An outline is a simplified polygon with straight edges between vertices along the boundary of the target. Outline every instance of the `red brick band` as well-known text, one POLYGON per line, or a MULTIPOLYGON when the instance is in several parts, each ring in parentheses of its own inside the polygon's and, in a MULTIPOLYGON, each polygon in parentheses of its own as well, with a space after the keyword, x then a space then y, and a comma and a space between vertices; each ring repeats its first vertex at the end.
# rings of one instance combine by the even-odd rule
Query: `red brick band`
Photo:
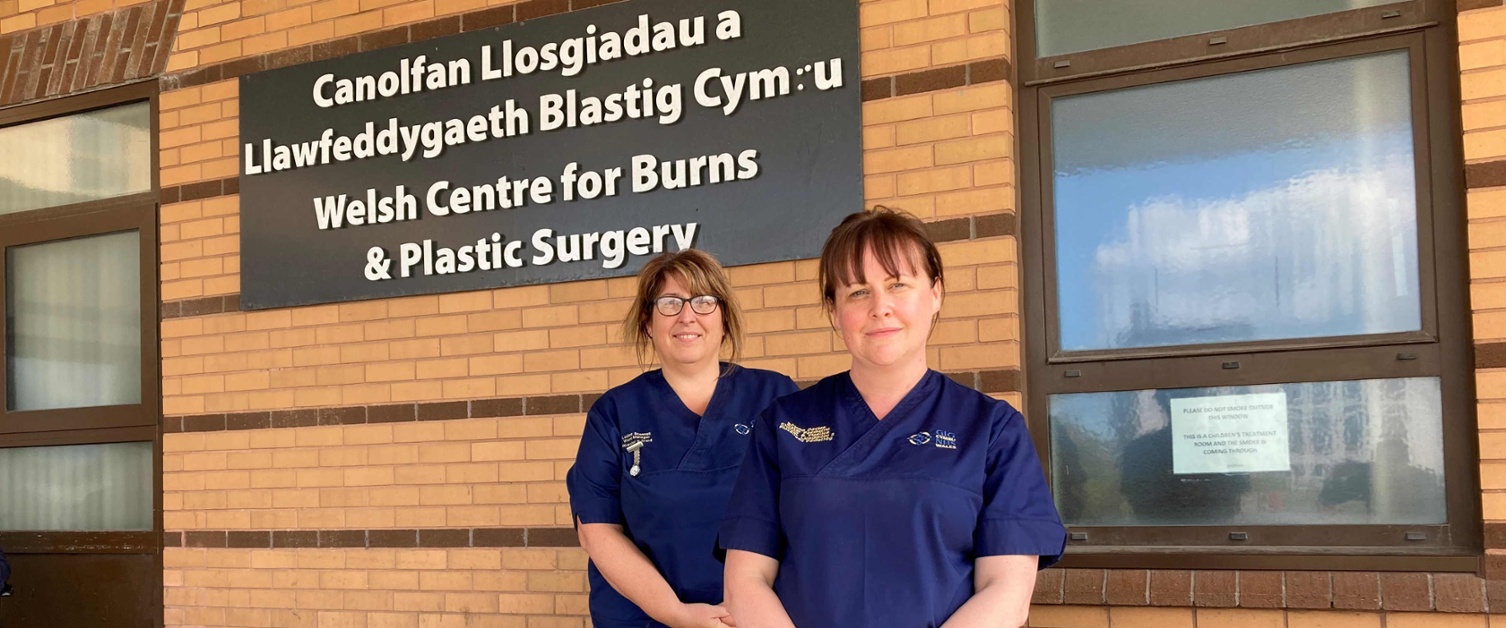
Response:
POLYGON ((1052 569, 1039 573, 1033 601, 1038 604, 1275 609, 1383 611, 1432 611, 1465 613, 1506 612, 1506 582, 1484 580, 1475 574, 1293 571, 1211 571, 1155 570, 1052 569))
MULTIPOLYGON (((163 417, 162 430, 164 434, 341 425, 376 424, 385 423, 567 414, 585 412, 600 397, 600 393, 494 398, 454 401, 331 407, 257 412, 224 413, 163 417)), ((1020 391, 1020 373, 1017 369, 944 373, 954 381, 984 393, 1008 393, 1020 391)), ((815 380, 798 382, 804 387, 813 384, 815 380)))
POLYGON ((1474 347, 1474 365, 1476 369, 1495 368, 1506 368, 1506 342, 1479 342, 1474 347))
POLYGON ((600 395, 588 394, 479 399, 464 401, 349 406, 255 412, 163 417, 163 433, 209 432, 336 425, 371 424, 476 418, 503 418, 517 416, 567 414, 584 412, 600 395))
POLYGON ((1013 236, 1016 232, 1016 215, 1012 213, 997 213, 993 214, 943 220, 926 223, 931 239, 937 243, 968 240, 1002 236, 1013 236))
POLYGON ((165 301, 160 304, 159 315, 162 320, 194 316, 200 316, 240 311, 239 294, 231 294, 172 301, 165 301))
POLYGON ((159 190, 159 196, 161 204, 169 204, 239 194, 239 177, 229 177, 222 179, 198 182, 176 186, 164 187, 159 190))
POLYGON ((865 102, 869 101, 1000 81, 1011 79, 1012 70, 1008 60, 1002 57, 886 77, 863 80, 861 99, 865 102))
POLYGON ((1502 0, 1457 0, 1457 10, 1461 13, 1472 10, 1502 6, 1502 0))
POLYGON ((164 532, 163 547, 214 548, 252 548, 256 549, 287 548, 464 548, 579 547, 578 539, 572 527, 551 527, 546 528, 396 529, 346 530, 248 530, 176 531, 164 532))
POLYGON ((157 76, 164 71, 185 0, 158 0, 41 27, 0 36, 0 107, 88 91, 157 76))
POLYGON ((1465 181, 1467 189, 1506 186, 1506 159, 1465 165, 1465 181))

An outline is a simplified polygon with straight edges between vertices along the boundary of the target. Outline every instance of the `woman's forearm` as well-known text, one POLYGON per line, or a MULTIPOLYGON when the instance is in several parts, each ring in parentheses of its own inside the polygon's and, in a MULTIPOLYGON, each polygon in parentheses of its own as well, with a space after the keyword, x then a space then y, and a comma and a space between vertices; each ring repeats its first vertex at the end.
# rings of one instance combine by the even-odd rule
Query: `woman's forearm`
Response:
POLYGON ((725 602, 739 628, 796 628, 773 589, 773 583, 777 575, 778 562, 770 557, 739 550, 729 550, 726 560, 725 583, 725 602))
MULTIPOLYGON (((944 628, 1015 628, 1024 625, 1028 617, 1028 602, 1023 608, 1014 600, 1018 596, 1018 592, 979 590, 941 626, 944 628)), ((1004 585, 994 585, 993 589, 1004 589, 1004 585)))
POLYGON ((975 594, 943 624, 941 628, 1012 628, 1023 626, 1028 618, 1030 601, 1033 593, 1036 574, 1037 556, 990 556, 979 558, 975 564, 975 594))
POLYGON ((739 628, 794 628, 794 625, 771 587, 767 584, 752 578, 728 579, 726 585, 727 606, 739 628))
POLYGON ((673 625, 674 615, 683 605, 661 573, 633 542, 624 534, 620 526, 608 524, 581 524, 579 528, 582 545, 599 571, 613 588, 658 622, 673 625))

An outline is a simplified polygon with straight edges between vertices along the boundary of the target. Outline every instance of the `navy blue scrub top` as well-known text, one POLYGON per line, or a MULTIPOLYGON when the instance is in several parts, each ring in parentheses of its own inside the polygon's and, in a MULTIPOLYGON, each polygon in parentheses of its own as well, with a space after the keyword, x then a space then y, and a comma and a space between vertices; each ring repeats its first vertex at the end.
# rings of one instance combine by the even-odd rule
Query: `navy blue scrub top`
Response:
POLYGON ((1058 561, 1067 540, 1022 415, 1009 406, 930 370, 883 420, 877 420, 846 373, 831 376, 803 391, 777 400, 760 417, 718 539, 722 548, 755 552, 781 561, 774 590, 797 627, 812 628, 835 626, 886 626, 910 628, 939 626, 972 596, 974 558, 993 555, 1037 555, 1042 570, 1058 561))
MULTIPOLYGON (((580 523, 616 523, 658 569, 683 603, 721 604, 723 596, 723 567, 714 554, 716 533, 759 413, 777 397, 798 390, 791 378, 776 372, 725 365, 704 415, 698 416, 684 405, 658 369, 608 391, 590 408, 577 457, 566 478, 573 513, 580 523), (636 446, 638 472, 634 476, 634 442, 636 446)), ((588 569, 591 619, 597 628, 661 626, 610 586, 592 562, 588 569)))

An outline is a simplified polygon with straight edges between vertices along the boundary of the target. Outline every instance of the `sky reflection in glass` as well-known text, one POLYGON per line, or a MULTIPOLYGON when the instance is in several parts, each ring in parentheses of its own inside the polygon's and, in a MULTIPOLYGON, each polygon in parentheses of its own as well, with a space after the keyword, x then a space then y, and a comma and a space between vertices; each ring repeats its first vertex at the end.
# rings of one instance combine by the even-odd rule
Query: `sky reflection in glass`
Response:
POLYGON ((1420 329, 1415 177, 1406 50, 1054 99, 1051 108, 1058 307, 1062 351, 1153 347, 1398 332, 1420 329))

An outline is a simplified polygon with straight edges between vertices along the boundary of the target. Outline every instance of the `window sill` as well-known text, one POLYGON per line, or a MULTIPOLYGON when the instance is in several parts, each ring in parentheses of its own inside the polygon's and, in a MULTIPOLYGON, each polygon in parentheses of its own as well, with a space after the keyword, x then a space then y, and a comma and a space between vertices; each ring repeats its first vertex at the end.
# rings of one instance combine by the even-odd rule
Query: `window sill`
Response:
POLYGON ((1350 571, 1478 573, 1481 567, 1480 552, 1455 548, 1425 547, 1306 547, 1302 546, 1241 548, 1237 552, 1228 547, 1211 547, 1082 546, 1070 547, 1057 567, 1073 569, 1137 569, 1350 571))

